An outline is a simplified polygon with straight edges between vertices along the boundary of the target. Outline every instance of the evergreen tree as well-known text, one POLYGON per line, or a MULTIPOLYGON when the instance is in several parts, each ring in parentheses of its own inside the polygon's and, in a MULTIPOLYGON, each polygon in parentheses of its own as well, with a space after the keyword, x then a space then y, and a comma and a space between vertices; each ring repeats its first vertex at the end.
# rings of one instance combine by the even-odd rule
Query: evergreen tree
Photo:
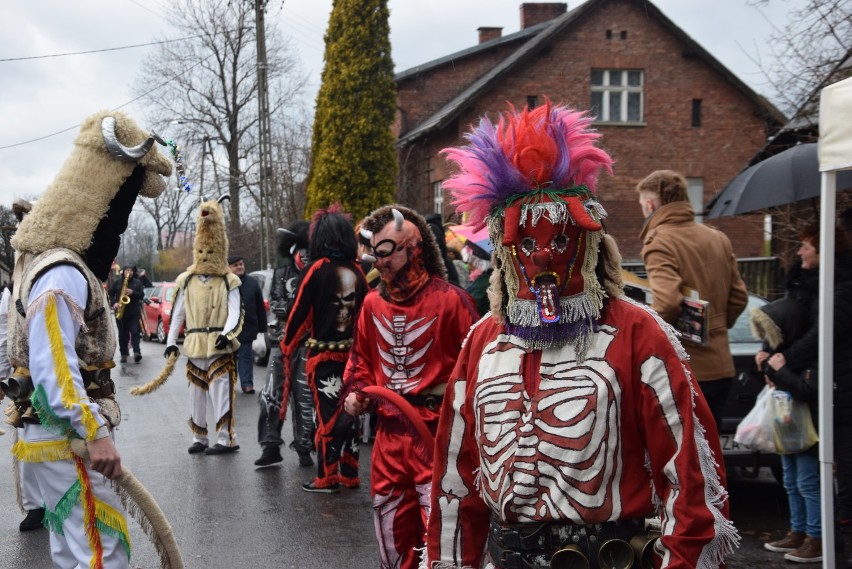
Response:
POLYGON ((358 220, 376 208, 394 201, 397 164, 391 125, 395 117, 396 94, 389 36, 389 13, 386 0, 335 0, 325 38, 325 60, 313 128, 311 169, 308 177, 306 213, 309 217, 316 210, 337 201, 358 220))

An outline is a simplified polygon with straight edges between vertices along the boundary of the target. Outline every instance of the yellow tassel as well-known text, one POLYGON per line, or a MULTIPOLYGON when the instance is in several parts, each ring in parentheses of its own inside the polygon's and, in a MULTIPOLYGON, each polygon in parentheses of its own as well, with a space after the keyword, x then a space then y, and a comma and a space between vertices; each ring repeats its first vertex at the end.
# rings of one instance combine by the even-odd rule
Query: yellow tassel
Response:
POLYGON ((45 323, 57 378, 57 383, 61 391, 61 398, 65 409, 71 409, 80 399, 75 389, 66 357, 56 305, 55 298, 51 295, 47 300, 45 308, 45 323))
POLYGON ((73 458, 68 440, 30 442, 19 440, 12 447, 11 452, 16 459, 22 462, 49 462, 61 460, 67 460, 73 458))
POLYGON ((45 309, 45 323, 48 335, 57 381, 61 394, 61 399, 65 408, 70 410, 76 404, 80 406, 82 417, 82 423, 86 431, 86 440, 93 440, 99 425, 87 405, 81 404, 81 398, 76 389, 70 372, 62 339, 62 334, 59 322, 55 299, 52 295, 47 298, 45 309))
POLYGON ((97 498, 95 498, 96 517, 100 522, 122 534, 127 544, 130 545, 130 537, 125 516, 113 507, 97 498))

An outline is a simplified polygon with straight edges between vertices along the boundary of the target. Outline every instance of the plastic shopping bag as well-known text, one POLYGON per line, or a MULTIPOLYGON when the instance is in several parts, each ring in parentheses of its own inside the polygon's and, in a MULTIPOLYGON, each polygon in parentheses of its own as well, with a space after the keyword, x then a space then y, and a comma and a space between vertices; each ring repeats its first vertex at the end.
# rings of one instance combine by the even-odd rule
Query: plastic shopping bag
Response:
POLYGON ((794 400, 787 391, 773 390, 770 399, 770 405, 772 410, 776 452, 780 454, 795 454, 806 450, 818 442, 819 438, 814 427, 809 406, 805 402, 794 400))
POLYGON ((775 418, 771 401, 771 395, 774 389, 766 385, 758 395, 754 407, 743 419, 738 426, 734 438, 735 442, 753 450, 768 453, 776 453, 776 440, 774 428, 775 418))

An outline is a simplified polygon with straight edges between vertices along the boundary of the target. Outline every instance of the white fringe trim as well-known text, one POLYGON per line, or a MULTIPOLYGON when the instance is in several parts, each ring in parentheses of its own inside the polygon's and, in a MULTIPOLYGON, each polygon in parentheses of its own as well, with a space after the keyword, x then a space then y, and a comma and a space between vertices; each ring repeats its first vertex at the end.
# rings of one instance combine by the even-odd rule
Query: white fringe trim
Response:
POLYGON ((73 322, 79 326, 81 332, 86 332, 88 329, 85 323, 84 309, 78 304, 74 298, 64 291, 60 289, 52 289, 42 293, 35 299, 31 301, 26 309, 26 322, 25 326, 28 327, 33 316, 43 312, 45 306, 50 299, 62 298, 70 310, 73 322))
POLYGON ((684 366, 684 371, 689 379, 692 401, 695 443, 697 448, 700 468, 705 481, 705 503, 714 516, 715 537, 703 549, 696 563, 696 569, 715 569, 724 563, 727 556, 735 551, 740 545, 740 537, 737 530, 732 521, 722 515, 721 509, 728 499, 727 490, 722 486, 718 471, 718 463, 707 441, 705 428, 699 421, 694 412, 696 395, 695 383, 687 366, 684 366))

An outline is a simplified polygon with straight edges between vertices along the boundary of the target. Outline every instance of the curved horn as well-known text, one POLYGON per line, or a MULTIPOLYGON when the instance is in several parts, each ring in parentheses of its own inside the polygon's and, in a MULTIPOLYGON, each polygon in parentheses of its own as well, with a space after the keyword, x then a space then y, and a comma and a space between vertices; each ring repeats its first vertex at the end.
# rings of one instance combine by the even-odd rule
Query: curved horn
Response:
POLYGON ((601 224, 595 221, 586 209, 584 204, 578 197, 569 197, 565 199, 569 213, 577 225, 586 230, 591 231, 600 231, 602 228, 601 224))
POLYGON ((277 231, 278 234, 285 235, 296 236, 296 234, 289 230, 285 228, 278 228, 277 231))
POLYGON ((102 119, 101 129, 103 138, 107 149, 111 155, 122 161, 129 162, 136 162, 145 156, 150 150, 159 137, 155 134, 150 135, 143 143, 133 147, 126 147, 119 141, 115 131, 115 118, 111 116, 107 116, 102 119))
POLYGON ((401 231, 403 226, 404 218, 401 212, 394 208, 392 208, 392 212, 394 220, 395 226, 395 231, 401 231))
POLYGON ((373 232, 362 228, 361 230, 360 228, 360 233, 365 239, 372 240, 373 236, 373 232))
POLYGON ((217 200, 216 199, 217 203, 222 204, 225 200, 230 201, 230 195, 228 194, 222 194, 217 200))

